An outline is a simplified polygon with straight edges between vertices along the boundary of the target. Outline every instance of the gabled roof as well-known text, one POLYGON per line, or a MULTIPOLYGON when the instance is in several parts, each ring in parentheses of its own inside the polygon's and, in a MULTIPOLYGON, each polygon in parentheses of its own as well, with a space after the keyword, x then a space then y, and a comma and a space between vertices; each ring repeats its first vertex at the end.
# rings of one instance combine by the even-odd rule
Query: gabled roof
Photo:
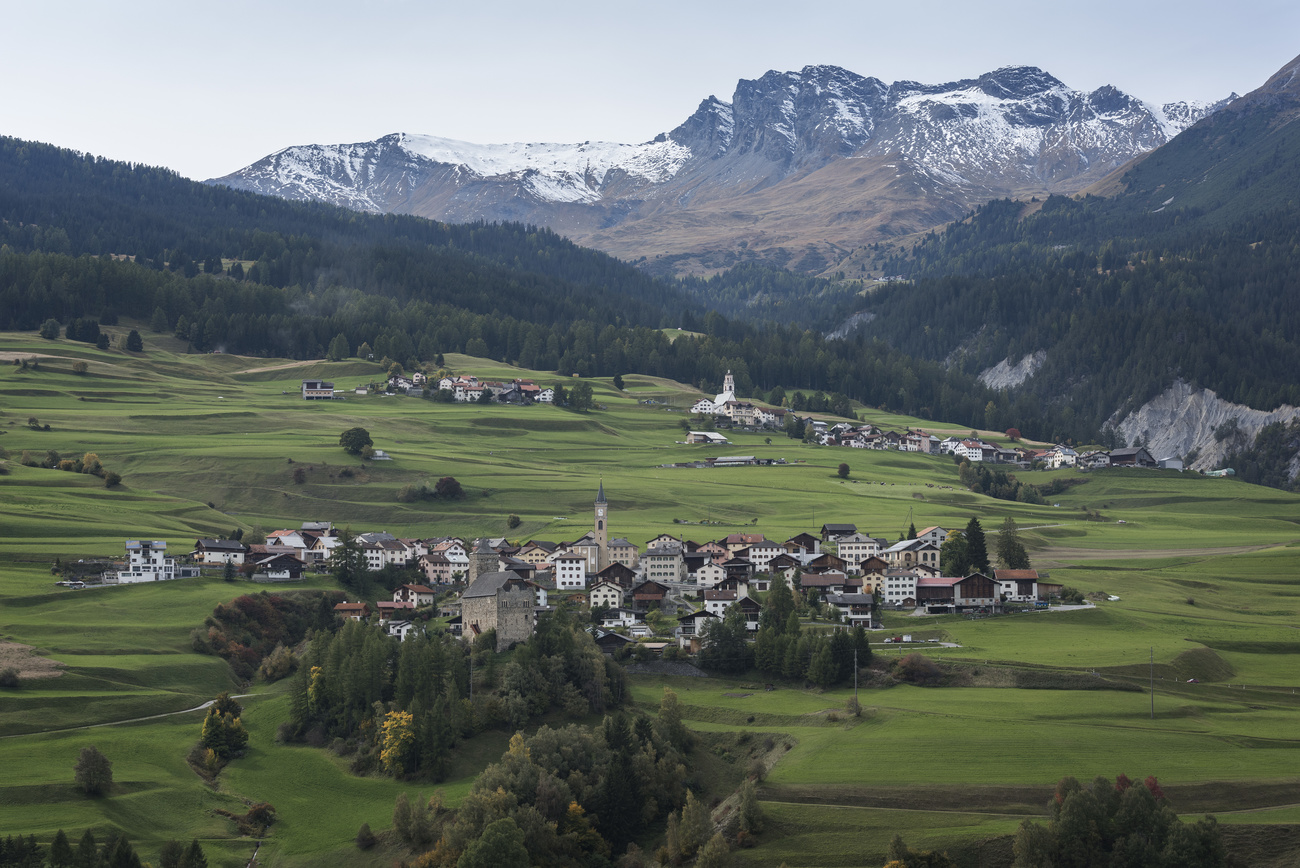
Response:
POLYGON ((1040 577, 1037 570, 1030 569, 1018 570, 999 569, 994 571, 995 578, 1002 581, 1015 580, 1036 580, 1040 577))
POLYGON ((511 583, 515 583, 521 586, 528 584, 520 579, 514 572, 495 571, 481 575, 462 593, 462 599, 494 596, 504 587, 511 583))

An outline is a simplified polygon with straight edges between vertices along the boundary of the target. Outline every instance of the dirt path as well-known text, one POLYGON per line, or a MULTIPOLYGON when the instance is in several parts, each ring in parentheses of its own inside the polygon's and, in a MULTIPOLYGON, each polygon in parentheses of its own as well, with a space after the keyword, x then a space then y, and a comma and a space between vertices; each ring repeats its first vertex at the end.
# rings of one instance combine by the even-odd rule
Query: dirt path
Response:
POLYGON ((294 361, 278 364, 251 368, 230 372, 232 375, 257 373, 264 371, 279 370, 324 363, 326 359, 317 359, 315 360, 294 361))
MULTIPOLYGON (((43 730, 4 736, 0 736, 4 739, 19 738, 38 735, 84 730, 101 727, 121 725, 158 719, 205 710, 214 704, 216 700, 210 700, 193 708, 140 717, 110 721, 86 725, 43 730)), ((241 694, 231 698, 244 698, 252 694, 241 694)))

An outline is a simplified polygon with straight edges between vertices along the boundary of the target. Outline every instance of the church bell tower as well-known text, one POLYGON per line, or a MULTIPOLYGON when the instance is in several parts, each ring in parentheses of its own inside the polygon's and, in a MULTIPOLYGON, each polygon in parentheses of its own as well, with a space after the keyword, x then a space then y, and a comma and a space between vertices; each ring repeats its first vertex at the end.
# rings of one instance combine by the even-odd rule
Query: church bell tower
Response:
POLYGON ((593 506, 594 510, 593 537, 598 546, 598 570, 604 570, 609 564, 608 541, 608 506, 603 489, 603 479, 599 486, 597 496, 593 506))

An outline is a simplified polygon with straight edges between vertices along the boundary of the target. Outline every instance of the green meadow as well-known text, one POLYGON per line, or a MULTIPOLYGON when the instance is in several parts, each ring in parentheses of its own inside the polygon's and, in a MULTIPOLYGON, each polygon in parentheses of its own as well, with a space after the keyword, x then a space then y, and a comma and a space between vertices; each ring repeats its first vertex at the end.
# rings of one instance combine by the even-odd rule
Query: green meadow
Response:
MULTIPOLYGON (((611 506, 611 532, 640 544, 663 530, 701 541, 748 528, 779 539, 832 522, 851 522, 874 535, 894 538, 909 525, 960 527, 976 514, 991 537, 1007 515, 1016 518, 1035 564, 1059 583, 1116 597, 1089 608, 989 618, 886 616, 887 633, 942 639, 919 650, 965 676, 958 687, 863 687, 860 719, 843 713, 852 687, 823 692, 748 679, 633 677, 633 700, 653 710, 666 684, 676 690, 694 729, 793 739, 761 787, 770 827, 736 862, 753 866, 878 864, 896 831, 915 847, 947 848, 971 864, 999 850, 1024 816, 1038 816, 1057 778, 1156 774, 1178 809, 1218 812, 1222 822, 1265 830, 1300 821, 1300 497, 1231 480, 1161 472, 1024 473, 1025 481, 1086 478, 1042 507, 994 500, 962 490, 949 458, 801 445, 778 434, 735 434, 727 447, 685 446, 680 424, 699 392, 674 382, 624 373, 625 391, 592 379, 598 409, 581 415, 558 408, 449 405, 407 396, 354 395, 352 389, 384 376, 377 365, 184 354, 173 341, 145 333, 146 351, 138 356, 22 334, 0 334, 0 445, 10 456, 0 480, 0 641, 22 643, 63 664, 63 675, 0 691, 0 834, 123 828, 149 860, 167 838, 201 838, 213 865, 245 865, 255 845, 215 810, 242 812, 248 802, 270 801, 280 816, 259 854, 259 865, 391 864, 398 854, 360 854, 351 842, 361 822, 387 829, 397 792, 431 794, 433 787, 349 774, 346 761, 322 750, 274 743, 287 701, 276 686, 253 685, 244 701, 252 748, 209 787, 185 765, 203 714, 191 710, 221 691, 242 689, 222 661, 193 652, 190 636, 217 604, 262 587, 219 577, 73 591, 54 586, 53 561, 122 556, 125 538, 166 539, 172 551, 187 552, 197 537, 294 526, 308 519, 403 535, 573 539, 589 528, 594 490, 602 481, 611 506), (88 743, 114 761, 115 791, 109 799, 87 800, 72 787, 72 764, 88 743), (49 449, 71 458, 93 451, 124 483, 110 490, 96 477, 20 465, 24 450, 43 457, 49 449), (398 503, 397 490, 451 475, 467 490, 463 500, 398 503), (701 470, 663 467, 705 455, 752 455, 785 459, 785 466, 701 470), (339 432, 361 425, 393 460, 363 462, 338 448, 339 432), (303 378, 324 378, 347 390, 343 401, 303 402, 298 389, 303 378), (40 358, 39 367, 12 365, 13 358, 40 358)), ((468 744, 443 792, 453 805, 510 734, 488 733, 468 744)), ((489 378, 528 377, 550 386, 563 378, 468 357, 447 356, 448 368, 489 378)), ((858 410, 877 424, 962 433, 949 425, 858 410)), ((879 666, 914 649, 872 644, 879 666)))

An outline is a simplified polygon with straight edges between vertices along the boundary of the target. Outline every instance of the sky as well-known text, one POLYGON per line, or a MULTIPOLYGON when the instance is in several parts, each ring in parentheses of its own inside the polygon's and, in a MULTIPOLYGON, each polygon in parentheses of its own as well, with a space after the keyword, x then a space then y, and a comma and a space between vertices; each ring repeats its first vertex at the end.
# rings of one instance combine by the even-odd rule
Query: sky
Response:
POLYGON ((1300 3, 1268 0, 1133 0, 1078 3, 950 0, 823 0, 805 5, 771 0, 670 0, 633 4, 618 0, 529 2, 418 0, 290 0, 159 2, 152 0, 0 0, 6 36, 2 60, 7 82, 0 100, 0 134, 41 141, 121 160, 166 166, 196 180, 225 175, 291 144, 365 142, 393 132, 420 133, 480 143, 609 141, 641 143, 680 124, 711 93, 729 101, 738 80, 811 65, 834 65, 881 80, 938 83, 973 77, 1006 65, 1037 65, 1075 89, 1092 90, 1108 83, 1152 104, 1185 99, 1211 100, 1249 91, 1300 53, 1300 3))

